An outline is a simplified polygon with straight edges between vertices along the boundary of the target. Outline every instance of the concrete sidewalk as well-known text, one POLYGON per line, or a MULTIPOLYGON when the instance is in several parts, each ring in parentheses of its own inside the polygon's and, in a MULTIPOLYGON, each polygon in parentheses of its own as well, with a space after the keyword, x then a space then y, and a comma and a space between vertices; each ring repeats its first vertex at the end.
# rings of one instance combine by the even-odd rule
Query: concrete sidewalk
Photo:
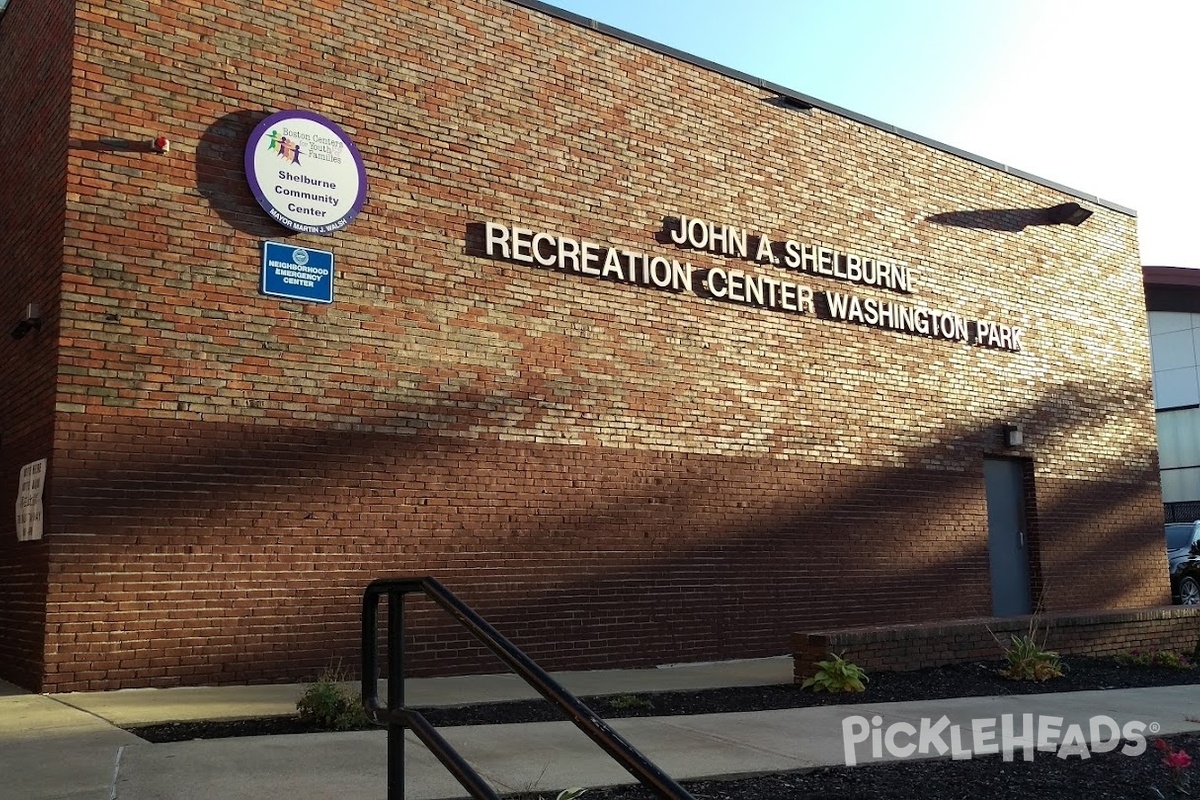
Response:
MULTIPOLYGON (((0 698, 0 795, 37 800, 91 798, 102 800, 185 800, 189 798, 385 798, 386 735, 383 731, 238 738, 151 745, 110 726, 97 716, 145 721, 204 716, 216 710, 233 717, 239 707, 260 714, 264 708, 284 709, 289 691, 298 696, 300 687, 234 687, 206 689, 143 690, 50 697, 17 694, 0 698), (185 717, 176 713, 186 697, 197 702, 185 717)), ((1146 724, 1146 736, 1200 730, 1200 686, 842 706, 615 721, 611 725, 675 779, 751 774, 845 764, 844 721, 850 717, 867 740, 851 750, 859 762, 872 761, 868 727, 885 729, 894 723, 941 725, 946 745, 952 743, 945 726, 963 725, 963 742, 971 747, 971 722, 1014 715, 1020 736, 1023 714, 1033 715, 1029 735, 1047 721, 1064 733, 1074 723, 1090 739, 1093 719, 1109 716, 1119 727, 1135 721, 1146 724)), ((597 786, 631 781, 628 775, 568 722, 444 728, 442 732, 500 793, 533 790, 549 795, 568 786, 597 786)), ((555 676, 581 695, 790 682, 791 659, 664 669, 560 674, 555 676)), ((523 694, 503 675, 410 682, 406 688, 414 705, 471 703, 523 694)), ((437 800, 467 795, 410 735, 406 761, 406 796, 411 800, 437 800)))
POLYGON ((110 800, 116 767, 116 758, 122 746, 145 743, 136 737, 92 715, 62 704, 48 697, 27 693, 0 681, 0 797, 36 800, 110 800))
MULTIPOLYGON (((341 800, 385 796, 384 732, 250 738, 153 746, 118 727, 162 722, 233 719, 294 714, 304 685, 272 685, 151 689, 35 695, 0 681, 0 796, 34 800, 203 797, 320 797, 324 784, 341 800), (304 786, 289 794, 279 786, 304 786)), ((577 695, 615 694, 787 683, 793 678, 791 657, 646 669, 552 673, 556 679, 577 695)), ((405 696, 412 706, 448 706, 533 698, 539 695, 514 674, 408 679, 405 696)), ((460 790, 418 742, 408 749, 412 776, 432 787, 422 796, 461 796, 460 790)), ((586 739, 599 758, 606 757, 586 739)))
MULTIPOLYGON (((292 715, 305 687, 301 684, 120 690, 104 692, 55 694, 48 696, 120 726, 138 725, 166 721, 217 720, 292 715)), ((646 669, 551 672, 553 678, 578 697, 792 683, 794 662, 790 656, 714 663, 679 665, 646 669)), ((408 679, 405 683, 406 704, 413 707, 458 706, 541 697, 536 691, 513 673, 498 674, 408 679)), ((381 681, 381 696, 385 696, 387 681, 381 681)), ((356 692, 360 686, 356 683, 346 686, 356 692)))

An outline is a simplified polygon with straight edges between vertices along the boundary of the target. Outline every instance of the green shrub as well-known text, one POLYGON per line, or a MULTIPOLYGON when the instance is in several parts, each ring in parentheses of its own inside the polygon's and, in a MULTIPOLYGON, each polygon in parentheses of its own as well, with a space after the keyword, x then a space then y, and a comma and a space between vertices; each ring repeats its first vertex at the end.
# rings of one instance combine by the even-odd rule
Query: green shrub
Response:
POLYGON ((1190 658, 1175 651, 1167 650, 1155 650, 1147 651, 1133 650, 1126 653, 1119 654, 1115 657, 1118 662, 1128 666, 1147 667, 1161 667, 1185 670, 1193 668, 1194 664, 1190 658))
POLYGON ((349 690, 343 684, 347 677, 340 668, 329 668, 313 683, 308 685, 296 706, 300 719, 326 730, 343 731, 366 727, 370 722, 363 708, 361 694, 349 690))
POLYGON ((653 702, 635 694, 623 694, 610 697, 605 701, 609 709, 614 710, 634 710, 653 711, 653 702))
POLYGON ((815 663, 817 670, 815 674, 802 682, 801 689, 811 689, 815 692, 826 691, 831 693, 854 692, 863 692, 868 679, 863 669, 836 654, 831 653, 829 659, 815 663))
POLYGON ((1057 652, 1046 650, 1037 641, 1033 633, 1024 636, 1012 635, 1010 644, 1005 648, 1004 656, 1007 667, 999 673, 1012 680, 1045 681, 1063 676, 1063 671, 1060 656, 1057 652))

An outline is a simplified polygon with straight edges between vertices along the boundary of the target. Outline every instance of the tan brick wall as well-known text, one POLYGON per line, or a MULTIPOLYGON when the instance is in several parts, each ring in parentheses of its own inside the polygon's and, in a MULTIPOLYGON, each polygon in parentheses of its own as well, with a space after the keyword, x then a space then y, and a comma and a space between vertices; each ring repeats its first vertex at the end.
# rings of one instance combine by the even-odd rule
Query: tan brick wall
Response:
MULTIPOLYGON (((591 666, 778 654, 800 626, 953 618, 990 609, 981 457, 1000 452, 999 424, 1022 422, 1033 467, 1039 564, 1050 608, 1129 607, 1166 602, 1147 342, 1133 218, 1103 207, 1081 228, 1019 224, 1067 195, 820 109, 805 114, 774 106, 772 93, 505 2, 313 4, 292 8, 182 2, 144 5, 80 2, 70 135, 91 146, 70 157, 52 526, 55 541, 47 626, 47 689, 298 678, 338 656, 354 660, 358 591, 379 574, 432 572, 551 667, 591 666), (490 220, 717 267, 1021 325, 1026 350, 1012 353, 646 288, 485 256, 478 227, 490 220), (348 130, 366 160, 371 196, 357 221, 331 238, 285 233, 256 207, 241 168, 246 136, 268 112, 307 107, 348 130), (679 214, 910 263, 916 292, 906 295, 675 247, 663 238, 663 218, 679 214), (318 307, 259 296, 257 289, 263 238, 335 250, 337 302, 318 307), (112 136, 140 142, 162 132, 175 143, 168 156, 101 147, 112 136)), ((488 663, 456 633, 418 612, 414 669, 483 668, 488 663)))

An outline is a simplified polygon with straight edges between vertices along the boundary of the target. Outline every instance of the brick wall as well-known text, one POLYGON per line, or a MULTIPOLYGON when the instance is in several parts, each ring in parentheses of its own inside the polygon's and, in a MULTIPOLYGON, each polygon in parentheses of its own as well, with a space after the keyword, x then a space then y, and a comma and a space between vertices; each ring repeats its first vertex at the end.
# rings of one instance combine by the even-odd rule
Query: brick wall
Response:
MULTIPOLYGON (((1133 607, 1166 602, 1147 342, 1133 218, 1103 207, 1081 228, 1025 224, 1065 194, 819 109, 802 113, 777 106, 770 92, 506 2, 310 4, 285 10, 184 1, 154 6, 80 1, 70 129, 87 156, 70 159, 43 688, 55 690, 304 678, 338 656, 354 663, 358 593, 374 576, 433 573, 549 667, 585 667, 780 654, 797 628, 977 616, 990 610, 982 456, 1007 452, 1031 463, 1039 574, 1048 608, 1133 607), (1025 352, 1015 353, 730 303, 487 256, 479 228, 492 220, 691 262, 698 269, 720 266, 1023 326, 1025 352), (250 129, 270 111, 309 108, 345 127, 366 159, 371 194, 360 217, 332 238, 292 234, 276 226, 253 202, 241 166, 250 129), (680 214, 910 263, 916 292, 904 295, 671 245, 662 220, 680 214), (335 250, 337 302, 325 307, 263 297, 257 291, 263 238, 335 250), (114 137, 140 143, 158 133, 172 138, 169 156, 103 146, 114 137), (1023 423, 1028 445, 1002 452, 1000 423, 1023 423)), ((496 668, 445 623, 418 609, 413 613, 415 671, 496 668)))
POLYGON ((5 187, 0 193, 0 250, 4 255, 4 288, 0 292, 0 451, 0 623, 0 675, 30 686, 37 683, 43 670, 44 601, 47 569, 47 544, 43 541, 17 542, 14 510, 21 465, 51 456, 55 398, 55 357, 58 332, 59 288, 64 230, 65 182, 68 154, 72 3, 59 0, 18 4, 0 19, 0 90, 5 114, 0 129, 0 171, 5 187), (32 303, 38 305, 43 327, 16 341, 9 335, 32 303))
POLYGON ((1193 607, 1167 607, 1135 610, 960 620, 953 622, 855 628, 833 631, 794 634, 795 679, 799 683, 816 672, 815 664, 833 652, 867 670, 903 671, 970 661, 999 661, 1013 636, 1032 636, 1039 646, 1063 655, 1109 656, 1132 652, 1173 651, 1190 657, 1200 650, 1200 609, 1193 607))

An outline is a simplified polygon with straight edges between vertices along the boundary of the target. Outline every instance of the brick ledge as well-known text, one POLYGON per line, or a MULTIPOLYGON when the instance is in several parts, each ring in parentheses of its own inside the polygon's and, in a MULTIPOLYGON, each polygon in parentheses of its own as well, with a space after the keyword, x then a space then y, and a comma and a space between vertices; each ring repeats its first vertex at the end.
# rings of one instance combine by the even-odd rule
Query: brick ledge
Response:
POLYGON ((794 677, 797 683, 815 672, 813 663, 837 652, 866 670, 902 671, 979 660, 998 660, 1010 636, 1027 634, 1035 625, 1038 639, 1046 648, 1067 655, 1111 655, 1132 650, 1173 650, 1190 654, 1200 648, 1200 607, 1169 606, 1137 609, 1105 610, 1012 617, 990 617, 883 626, 870 626, 793 634, 794 677))

